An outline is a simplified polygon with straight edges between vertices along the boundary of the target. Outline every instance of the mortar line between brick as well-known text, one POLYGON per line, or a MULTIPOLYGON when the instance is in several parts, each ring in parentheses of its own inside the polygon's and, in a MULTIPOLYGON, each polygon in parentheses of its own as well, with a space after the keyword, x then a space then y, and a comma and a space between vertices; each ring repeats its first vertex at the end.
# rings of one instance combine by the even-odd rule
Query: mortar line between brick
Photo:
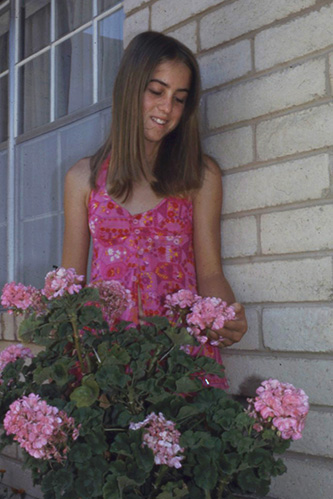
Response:
MULTIPOLYGON (((212 47, 208 47, 203 50, 210 50, 213 48, 233 42, 242 40, 244 38, 255 37, 260 33, 276 27, 281 26, 290 22, 294 20, 300 19, 309 15, 315 12, 319 12, 323 8, 327 6, 329 7, 330 3, 325 4, 318 4, 307 7, 296 12, 293 12, 284 17, 280 19, 275 20, 270 23, 264 25, 242 34, 236 37, 229 40, 224 41, 219 44, 212 47)), ((223 4, 215 7, 214 6, 214 10, 218 10, 223 8, 227 4, 223 4)), ((202 18, 206 17, 207 13, 199 13, 200 17, 199 21, 201 22, 202 18)))
MULTIPOLYGON (((204 88, 203 92, 205 95, 210 93, 219 91, 238 85, 244 84, 262 78, 268 77, 275 74, 309 62, 323 58, 333 51, 333 43, 332 45, 305 55, 283 62, 265 69, 256 71, 255 67, 253 65, 251 70, 243 75, 215 86, 204 88)), ((252 38, 248 39, 252 43, 252 38)), ((197 54, 201 56, 202 58, 202 54, 197 54)), ((215 49, 212 53, 216 51, 215 49)))
POLYGON ((312 110, 325 106, 329 107, 333 102, 332 96, 325 96, 314 99, 301 104, 294 105, 273 111, 268 113, 237 121, 238 122, 227 123, 219 126, 209 127, 208 125, 207 132, 212 132, 216 133, 219 131, 226 131, 233 127, 233 126, 238 125, 239 127, 249 125, 252 123, 261 124, 268 121, 272 121, 277 118, 285 117, 294 114, 294 115, 303 111, 312 110))
POLYGON ((227 349, 223 349, 223 358, 238 357, 244 357, 245 354, 247 358, 258 359, 263 359, 263 358, 267 360, 271 359, 278 360, 302 360, 333 361, 333 355, 325 352, 315 352, 295 351, 263 350, 237 350, 235 349, 227 352, 227 349))

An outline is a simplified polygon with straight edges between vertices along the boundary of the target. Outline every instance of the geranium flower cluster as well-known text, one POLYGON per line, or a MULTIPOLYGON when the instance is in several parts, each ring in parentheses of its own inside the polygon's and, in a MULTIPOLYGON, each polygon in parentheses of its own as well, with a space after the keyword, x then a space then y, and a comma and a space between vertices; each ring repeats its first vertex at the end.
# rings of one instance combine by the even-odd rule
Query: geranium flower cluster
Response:
POLYGON ((196 338, 200 343, 204 344, 208 342, 214 346, 219 346, 223 339, 221 336, 218 340, 209 339, 207 335, 207 330, 217 331, 223 328, 226 321, 234 320, 235 316, 235 310, 220 298, 210 297, 201 297, 187 290, 181 290, 171 295, 167 295, 165 305, 168 310, 167 314, 173 316, 178 316, 185 319, 185 323, 187 327, 188 332, 196 338))
POLYGON ((100 302, 104 318, 108 323, 110 327, 114 325, 116 318, 121 316, 121 315, 125 310, 133 305, 130 292, 120 282, 113 280, 107 281, 97 280, 89 284, 89 287, 96 288, 99 292, 100 302))
MULTIPOLYGON (((21 344, 14 344, 7 347, 7 348, 0 352, 0 377, 7 364, 14 362, 20 358, 33 358, 33 354, 30 348, 25 347, 21 344)), ((4 383, 0 378, 0 384, 4 383)))
POLYGON ((58 462, 63 462, 69 449, 68 444, 68 439, 76 440, 79 434, 79 429, 75 427, 74 419, 70 417, 64 412, 53 406, 49 405, 36 394, 31 393, 29 396, 25 396, 13 402, 10 407, 5 416, 3 424, 6 431, 7 435, 14 434, 14 440, 34 458, 46 460, 54 459, 58 462))
POLYGON ((131 423, 129 427, 132 430, 137 430, 143 427, 147 429, 144 433, 142 446, 147 446, 153 451, 155 464, 158 465, 166 464, 170 467, 181 468, 181 460, 185 457, 177 454, 183 452, 184 448, 180 447, 179 443, 180 433, 175 427, 175 423, 171 421, 166 420, 164 416, 161 412, 157 415, 153 412, 143 421, 138 423, 131 423))
POLYGON ((49 300, 57 297, 62 296, 66 293, 71 294, 78 293, 82 288, 82 283, 84 280, 84 276, 76 274, 75 268, 70 268, 66 269, 62 267, 60 267, 55 270, 51 271, 46 275, 44 288, 41 293, 49 299, 49 300))
POLYGON ((36 288, 32 286, 26 286, 21 283, 10 282, 5 284, 2 292, 1 301, 2 306, 8 309, 8 314, 17 313, 22 313, 31 307, 38 315, 44 312, 45 306, 43 301, 41 292, 36 288))
POLYGON ((262 382, 256 391, 257 397, 248 399, 249 404, 248 411, 249 415, 257 420, 253 428, 260 431, 266 427, 276 428, 283 439, 288 439, 297 440, 301 438, 309 408, 308 397, 302 389, 295 388, 292 384, 286 383, 282 383, 274 379, 269 379, 262 382))

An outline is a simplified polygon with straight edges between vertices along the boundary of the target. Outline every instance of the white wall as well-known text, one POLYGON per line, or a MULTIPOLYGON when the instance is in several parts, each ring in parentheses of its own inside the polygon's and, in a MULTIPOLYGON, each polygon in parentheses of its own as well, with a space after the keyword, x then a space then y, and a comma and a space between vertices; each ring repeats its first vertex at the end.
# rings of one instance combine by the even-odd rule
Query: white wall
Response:
POLYGON ((225 269, 238 298, 246 304, 250 328, 246 338, 237 346, 225 352, 224 356, 232 393, 250 395, 261 380, 272 376, 304 388, 310 397, 311 409, 303 439, 293 445, 286 459, 289 472, 273 482, 271 495, 279 499, 330 499, 332 492, 333 424, 332 369, 333 331, 332 281, 333 233, 332 178, 333 164, 333 0, 125 0, 125 44, 140 31, 151 29, 171 34, 189 46, 197 56, 202 70, 203 84, 203 114, 206 132, 205 149, 218 160, 224 173, 225 200, 222 221, 222 241, 225 269))

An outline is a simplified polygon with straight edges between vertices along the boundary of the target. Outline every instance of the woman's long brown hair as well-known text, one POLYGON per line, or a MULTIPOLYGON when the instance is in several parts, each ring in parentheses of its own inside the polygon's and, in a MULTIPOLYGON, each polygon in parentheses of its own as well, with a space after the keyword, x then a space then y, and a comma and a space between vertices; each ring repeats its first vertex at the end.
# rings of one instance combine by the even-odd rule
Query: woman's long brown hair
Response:
POLYGON ((106 142, 91 158, 91 186, 96 189, 96 179, 101 165, 111 152, 107 181, 107 188, 110 195, 125 201, 131 194, 134 183, 143 178, 149 181, 154 191, 161 196, 183 195, 201 186, 204 169, 198 121, 198 111, 200 95, 200 74, 197 62, 191 51, 184 45, 173 38, 160 33, 149 31, 138 35, 133 39, 125 50, 114 86, 113 97, 113 107, 111 132, 106 142), (180 123, 173 131, 164 138, 160 146, 152 172, 146 160, 142 105, 144 92, 157 66, 161 63, 174 60, 182 62, 188 66, 191 72, 191 86, 180 123))

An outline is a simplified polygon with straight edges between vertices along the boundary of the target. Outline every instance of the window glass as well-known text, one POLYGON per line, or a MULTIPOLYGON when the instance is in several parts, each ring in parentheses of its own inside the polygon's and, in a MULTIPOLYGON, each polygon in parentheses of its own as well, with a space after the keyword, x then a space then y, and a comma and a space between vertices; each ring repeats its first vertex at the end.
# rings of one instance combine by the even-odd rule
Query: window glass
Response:
POLYGON ((89 106, 93 101, 93 91, 92 87, 93 83, 92 48, 92 26, 59 44, 56 48, 56 117, 58 118, 85 107, 89 106))
POLYGON ((56 0, 55 9, 56 7, 56 39, 57 39, 74 30, 85 23, 90 21, 92 18, 92 0, 56 0))
POLYGON ((8 10, 0 15, 0 73, 8 69, 8 43, 9 21, 9 12, 8 10))
POLYGON ((112 7, 120 3, 121 0, 97 0, 98 10, 98 14, 99 14, 112 7))
POLYGON ((106 98, 111 98, 112 91, 123 50, 123 21, 124 15, 123 10, 120 10, 100 21, 98 25, 99 47, 98 60, 99 76, 98 80, 99 84, 98 94, 99 100, 106 98))
POLYGON ((19 72, 20 90, 21 88, 20 99, 20 133, 24 133, 32 129, 45 124, 49 122, 50 118, 50 55, 49 51, 37 57, 20 67, 19 72))
POLYGON ((21 51, 21 59, 25 58, 45 47, 50 44, 50 15, 51 13, 50 0, 22 0, 21 5, 21 15, 22 29, 21 33, 22 37, 21 42, 22 42, 21 51))
POLYGON ((0 78, 0 111, 1 109, 0 116, 0 142, 7 140, 8 136, 8 76, 6 75, 0 78))

